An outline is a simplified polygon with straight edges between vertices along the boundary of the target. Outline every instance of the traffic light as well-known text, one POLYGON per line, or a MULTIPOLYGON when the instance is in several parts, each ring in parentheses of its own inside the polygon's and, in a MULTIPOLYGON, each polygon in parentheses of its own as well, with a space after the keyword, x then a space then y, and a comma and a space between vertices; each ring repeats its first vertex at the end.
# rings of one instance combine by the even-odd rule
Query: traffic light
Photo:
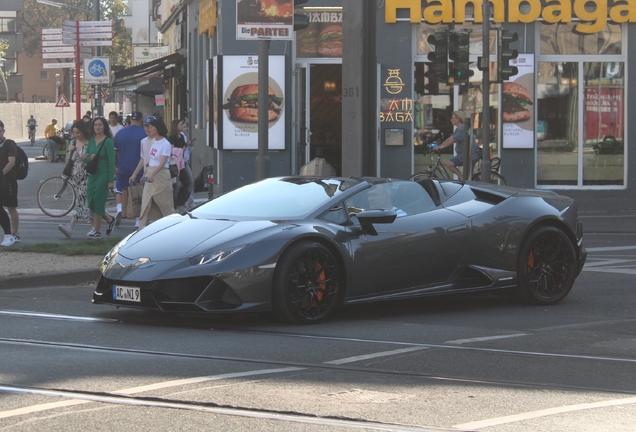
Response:
POLYGON ((435 72, 430 64, 425 64, 427 71, 422 75, 427 79, 426 85, 425 83, 423 87, 424 91, 423 94, 436 95, 440 93, 439 88, 439 81, 435 72))
MULTIPOLYGON (((305 29, 309 26, 309 16, 305 14, 301 13, 294 13, 293 18, 293 27, 294 31, 305 29)), ((294 0, 294 11, 297 5, 303 4, 308 2, 308 0, 294 0)))
POLYGON ((453 63, 449 68, 449 74, 453 79, 455 84, 464 84, 469 82, 469 78, 474 75, 474 71, 471 70, 469 64, 469 33, 466 31, 454 31, 449 38, 449 56, 453 63))
POLYGON ((448 77, 448 31, 440 31, 442 32, 437 32, 428 36, 427 40, 430 45, 434 46, 434 51, 429 52, 427 59, 431 62, 430 69, 439 82, 446 82, 448 77))
POLYGON ((497 82, 502 82, 510 79, 510 77, 518 74, 518 68, 510 65, 510 60, 516 59, 518 56, 518 51, 515 49, 511 49, 509 45, 518 40, 518 34, 507 31, 502 29, 499 39, 497 54, 497 59, 498 77, 497 82))

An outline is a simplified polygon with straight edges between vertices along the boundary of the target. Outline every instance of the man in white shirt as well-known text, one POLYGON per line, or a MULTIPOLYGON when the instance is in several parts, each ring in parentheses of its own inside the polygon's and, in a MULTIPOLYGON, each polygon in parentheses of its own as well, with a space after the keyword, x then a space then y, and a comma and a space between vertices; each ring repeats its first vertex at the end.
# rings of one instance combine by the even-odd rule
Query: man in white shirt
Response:
POLYGON ((119 130, 123 129, 123 125, 118 121, 119 117, 118 113, 112 110, 109 114, 108 122, 112 137, 114 139, 116 135, 119 130))

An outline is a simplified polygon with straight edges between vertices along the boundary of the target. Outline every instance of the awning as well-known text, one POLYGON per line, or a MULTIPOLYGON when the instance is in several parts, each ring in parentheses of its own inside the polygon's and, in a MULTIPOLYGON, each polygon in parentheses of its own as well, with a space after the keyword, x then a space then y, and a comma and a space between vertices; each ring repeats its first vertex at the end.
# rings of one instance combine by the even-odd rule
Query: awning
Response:
MULTIPOLYGON (((114 73, 115 78, 111 84, 111 90, 116 91, 136 91, 142 94, 153 95, 163 93, 163 87, 156 92, 150 93, 151 89, 147 88, 143 93, 139 91, 142 87, 145 87, 156 81, 162 83, 164 71, 168 66, 181 63, 186 60, 180 53, 174 53, 167 56, 157 59, 126 69, 114 73)), ((153 85, 153 91, 157 89, 157 85, 153 85)))
POLYGON ((139 94, 147 96, 152 96, 164 93, 163 78, 157 78, 146 84, 138 87, 132 92, 139 94))

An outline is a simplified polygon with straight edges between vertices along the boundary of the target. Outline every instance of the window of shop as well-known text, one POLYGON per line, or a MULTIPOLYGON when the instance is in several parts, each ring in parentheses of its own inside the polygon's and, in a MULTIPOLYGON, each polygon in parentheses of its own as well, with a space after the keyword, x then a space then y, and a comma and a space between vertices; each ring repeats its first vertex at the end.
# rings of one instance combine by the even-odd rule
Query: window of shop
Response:
POLYGON ((625 86, 625 61, 626 43, 621 26, 609 24, 600 33, 588 35, 573 33, 574 24, 550 25, 542 22, 539 26, 540 52, 538 61, 537 98, 537 185, 572 187, 623 187, 625 183, 625 86))
MULTIPOLYGON (((470 78, 471 86, 455 86, 442 83, 431 86, 431 82, 424 75, 428 69, 427 55, 433 49, 427 41, 428 36, 442 30, 449 30, 448 26, 443 25, 435 26, 421 24, 416 26, 415 69, 414 122, 414 142, 413 169, 415 173, 428 170, 431 162, 428 144, 435 142, 439 143, 452 134, 454 128, 450 122, 451 113, 455 110, 461 110, 465 116, 473 118, 472 128, 479 146, 482 147, 480 118, 483 110, 482 72, 477 69, 477 57, 483 54, 483 34, 481 25, 462 25, 460 29, 470 31, 470 53, 471 69, 475 74, 470 78)), ((495 157, 498 153, 497 133, 498 105, 498 85, 492 84, 490 91, 490 139, 491 155, 495 157)), ((489 42, 491 61, 496 61, 496 38, 493 30, 489 42)), ((444 162, 453 156, 452 148, 448 148, 442 156, 444 162)))

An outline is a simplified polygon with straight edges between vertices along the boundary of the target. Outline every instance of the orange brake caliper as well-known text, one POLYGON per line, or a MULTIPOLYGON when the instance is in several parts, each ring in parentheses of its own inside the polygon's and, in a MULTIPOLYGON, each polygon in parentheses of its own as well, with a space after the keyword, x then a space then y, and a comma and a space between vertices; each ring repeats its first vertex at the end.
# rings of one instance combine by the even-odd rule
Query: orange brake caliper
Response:
MULTIPOLYGON (((321 271, 320 272, 317 278, 318 283, 319 282, 327 280, 326 279, 325 273, 323 269, 321 272, 322 266, 317 261, 316 266, 316 271, 321 271)), ((316 295, 318 299, 318 301, 322 300, 323 294, 324 296, 324 291, 326 287, 326 283, 319 283, 321 290, 317 291, 316 295)), ((312 306, 317 306, 317 302, 315 300, 313 303, 312 301, 312 306)))

